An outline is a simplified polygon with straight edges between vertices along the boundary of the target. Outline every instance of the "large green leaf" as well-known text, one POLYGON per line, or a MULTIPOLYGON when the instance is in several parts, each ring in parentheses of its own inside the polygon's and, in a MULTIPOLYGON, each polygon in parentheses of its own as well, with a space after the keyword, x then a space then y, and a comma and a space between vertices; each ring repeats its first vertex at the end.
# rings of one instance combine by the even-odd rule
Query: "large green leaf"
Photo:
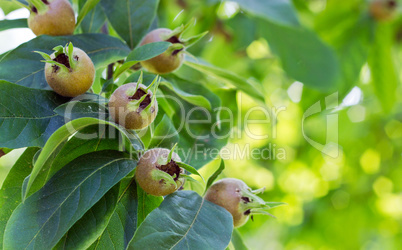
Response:
POLYGON ((138 204, 137 223, 137 227, 139 227, 148 215, 150 213, 155 209, 162 203, 163 199, 161 196, 155 196, 147 194, 138 184, 137 186, 138 204))
POLYGON ((271 22, 260 20, 260 31, 262 35, 268 42, 273 52, 278 55, 281 60, 282 66, 286 73, 291 77, 301 82, 307 86, 318 90, 327 92, 336 89, 336 85, 340 75, 339 64, 334 51, 326 44, 314 33, 304 28, 298 28, 278 25, 271 22))
POLYGON ((96 240, 106 227, 115 209, 117 202, 119 194, 119 189, 120 183, 118 183, 103 196, 91 209, 86 212, 84 216, 75 223, 68 231, 53 250, 70 249, 87 249, 96 240))
POLYGON ((156 127, 152 137, 149 145, 148 148, 154 148, 158 147, 165 148, 172 148, 174 144, 178 142, 179 140, 179 136, 172 122, 167 115, 164 115, 162 119, 158 124, 156 127))
POLYGON ((121 192, 118 203, 112 216, 111 217, 107 226, 102 233, 98 238, 88 249, 92 250, 95 249, 112 249, 125 250, 132 238, 137 227, 137 210, 138 206, 137 187, 136 182, 131 180, 128 186, 121 192))
POLYGON ((263 18, 281 25, 292 26, 296 26, 296 27, 300 25, 298 19, 296 12, 290 0, 271 0, 267 1, 255 0, 233 0, 241 6, 241 8, 253 15, 263 18))
POLYGON ((3 184, 0 190, 0 249, 3 244, 3 237, 4 231, 6 227, 7 222, 15 208, 21 203, 21 190, 22 184, 24 180, 30 173, 32 169, 32 159, 35 154, 38 150, 38 148, 27 148, 17 161, 10 171, 3 184))
POLYGON ((0 31, 7 30, 7 29, 20 28, 26 28, 28 27, 27 23, 27 19, 14 19, 12 20, 1 20, 0 23, 0 31))
POLYGON ((75 101, 71 101, 69 102, 61 105, 57 107, 54 111, 61 116, 63 116, 69 120, 72 120, 85 117, 91 117, 100 119, 105 120, 107 120, 108 116, 107 107, 102 104, 98 102, 89 102, 75 101))
POLYGON ((392 109, 396 101, 396 92, 398 85, 398 79, 396 70, 393 61, 393 57, 392 46, 394 42, 394 32, 392 26, 389 24, 378 24, 375 31, 375 37, 373 45, 370 52, 369 63, 372 77, 372 81, 375 91, 374 91, 378 98, 384 111, 389 113, 392 109))
MULTIPOLYGON (((196 93, 203 96, 208 99, 211 104, 211 110, 185 103, 181 103, 176 94, 172 91, 162 86, 161 88, 166 96, 168 96, 174 100, 179 100, 179 102, 174 101, 170 103, 176 111, 172 118, 175 127, 179 134, 180 138, 178 145, 179 147, 178 153, 183 161, 198 169, 218 156, 212 152, 219 150, 226 145, 232 128, 233 117, 230 110, 227 105, 223 105, 219 97, 215 94, 203 86, 197 83, 187 81, 173 76, 165 77, 168 81, 173 82, 182 90, 191 93, 196 93)), ((227 98, 231 98, 235 103, 235 97, 234 92, 226 91, 227 98)))
POLYGON ((0 62, 0 79, 5 80, 28 87, 43 89, 50 89, 45 79, 44 70, 45 64, 40 61, 44 59, 38 54, 32 51, 41 51, 50 54, 55 46, 62 45, 72 42, 77 47, 85 51, 94 63, 96 68, 106 67, 110 63, 117 61, 126 57, 130 51, 126 45, 118 39, 104 34, 81 34, 72 36, 49 36, 43 35, 35 38, 21 45, 3 57, 0 62))
POLYGON ((141 0, 102 0, 101 4, 108 19, 111 24, 116 31, 126 42, 131 49, 135 48, 142 38, 147 32, 151 25, 156 15, 156 12, 159 0, 149 0, 145 1, 141 0))
POLYGON ((17 148, 35 146, 42 147, 54 131, 64 124, 64 119, 53 111, 58 105, 65 103, 68 99, 62 97, 51 91, 31 89, 4 81, 0 81, 0 92, 2 96, 0 99, 0 147, 17 148))
MULTIPOLYGON (((132 153, 136 153, 137 150, 143 149, 143 146, 137 135, 113 123, 93 118, 79 118, 66 124, 53 133, 46 143, 36 161, 24 193, 24 196, 28 196, 36 191, 43 186, 50 177, 50 174, 55 172, 51 170, 53 165, 52 163, 54 158, 60 151, 65 144, 65 141, 71 136, 87 127, 95 125, 109 125, 119 130, 123 136, 124 142, 129 142, 129 145, 124 144, 126 150, 128 150, 132 153)), ((83 134, 83 139, 87 140, 97 138, 98 134, 89 134, 87 135, 83 134)))
POLYGON ((210 202, 205 200, 195 192, 191 191, 179 191, 167 196, 160 206, 149 214, 137 230, 133 239, 130 245, 129 249, 225 249, 230 241, 233 228, 233 220, 231 214, 223 208, 210 202))
POLYGON ((77 26, 79 23, 81 17, 82 19, 80 25, 84 33, 96 33, 99 31, 106 21, 106 16, 104 13, 103 9, 99 3, 99 0, 79 0, 80 11, 77 20, 77 26))
POLYGON ((72 225, 86 213, 103 195, 126 175, 135 168, 136 162, 118 151, 101 151, 81 156, 66 166, 53 176, 45 186, 37 192, 28 198, 20 205, 15 210, 7 224, 4 239, 4 249, 10 249, 35 248, 48 249, 56 245, 72 225))
POLYGON ((195 61, 190 58, 189 57, 185 64, 205 74, 213 77, 218 80, 223 81, 233 86, 247 94, 251 97, 255 98, 260 102, 264 103, 264 95, 262 91, 261 86, 256 85, 249 81, 231 72, 227 71, 223 69, 208 65, 195 61))

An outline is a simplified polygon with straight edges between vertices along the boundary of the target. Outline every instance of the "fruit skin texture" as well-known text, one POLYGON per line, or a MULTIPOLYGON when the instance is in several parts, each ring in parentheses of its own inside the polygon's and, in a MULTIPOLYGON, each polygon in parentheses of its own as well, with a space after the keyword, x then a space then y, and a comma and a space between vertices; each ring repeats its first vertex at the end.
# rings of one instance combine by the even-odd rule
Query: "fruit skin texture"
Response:
MULTIPOLYGON (((45 63, 45 74, 46 80, 48 84, 54 91, 60 95, 67 97, 75 97, 84 93, 91 87, 94 80, 95 74, 95 68, 93 63, 87 54, 82 50, 78 48, 74 47, 73 54, 73 59, 76 64, 73 68, 67 69, 61 67, 55 66, 49 63, 45 63)), ((54 52, 50 57, 53 59, 56 57, 54 52)))
MULTIPOLYGON (((127 92, 133 89, 135 90, 137 87, 137 83, 128 83, 121 86, 116 89, 110 98, 109 105, 109 112, 111 116, 114 121, 128 129, 141 129, 146 127, 150 125, 155 119, 158 112, 158 104, 156 99, 150 103, 151 107, 147 110, 148 106, 141 109, 140 105, 130 105, 130 103, 136 104, 135 103, 137 100, 130 99, 133 97, 127 94, 127 92)), ((139 88, 145 92, 147 87, 143 84, 139 84, 139 88)), ((153 98, 153 94, 149 89, 147 93, 148 95, 149 93, 151 101, 153 98)))
MULTIPOLYGON (((155 57, 145 61, 141 61, 141 65, 150 72, 157 74, 164 74, 169 73, 175 70, 181 66, 184 60, 184 54, 179 51, 172 51, 168 49, 168 50, 161 54, 155 57)), ((159 28, 152 31, 145 36, 141 42, 140 46, 150 43, 164 41, 161 37, 168 36, 172 31, 169 29, 163 28, 159 28)), ((174 37, 173 38, 175 41, 172 42, 178 42, 178 38, 174 37)))
POLYGON ((375 20, 380 21, 387 21, 392 19, 396 11, 397 7, 397 2, 394 0, 373 0, 370 4, 369 9, 370 13, 374 18, 375 20))
POLYGON ((28 20, 28 27, 32 30, 34 34, 38 36, 44 34, 54 36, 70 35, 73 34, 75 27, 75 17, 73 9, 71 5, 68 0, 48 0, 48 11, 44 13, 36 13, 31 10, 28 20))
POLYGON ((231 178, 225 178, 213 184, 208 190, 204 198, 209 201, 223 207, 232 214, 233 218, 234 227, 239 227, 245 224, 248 220, 250 216, 243 214, 247 211, 245 209, 243 212, 242 205, 243 202, 242 197, 243 196, 241 191, 249 189, 247 185, 242 181, 237 179, 231 178))
MULTIPOLYGON (((148 150, 140 159, 137 165, 135 177, 137 182, 146 193, 156 196, 164 196, 170 194, 174 192, 181 187, 184 182, 184 179, 179 177, 176 181, 176 185, 167 182, 160 178, 156 173, 163 172, 156 167, 166 163, 170 150, 162 148, 153 148, 155 149, 148 150)), ((180 157, 176 153, 172 153, 172 160, 177 161, 181 161, 180 157)), ((180 168, 180 173, 184 172, 184 170, 180 168)))

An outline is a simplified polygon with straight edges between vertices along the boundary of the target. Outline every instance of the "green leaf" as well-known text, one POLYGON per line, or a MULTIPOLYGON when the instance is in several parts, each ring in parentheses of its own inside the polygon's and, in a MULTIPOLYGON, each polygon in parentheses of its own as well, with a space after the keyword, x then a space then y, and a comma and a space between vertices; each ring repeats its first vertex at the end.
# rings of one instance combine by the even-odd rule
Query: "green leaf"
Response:
POLYGON ((113 77, 116 78, 122 73, 137 63, 141 61, 147 60, 157 56, 161 54, 167 50, 171 44, 172 43, 161 41, 163 42, 158 42, 146 44, 142 46, 135 48, 127 57, 125 63, 116 70, 113 77))
POLYGON ((281 58, 282 67, 289 76, 301 82, 307 86, 325 92, 336 90, 336 85, 340 75, 340 67, 334 51, 326 44, 314 33, 304 28, 287 27, 266 21, 260 21, 260 29, 261 35, 267 40, 272 51, 281 58))
POLYGON ((208 179, 205 190, 206 192, 208 189, 214 182, 217 178, 222 172, 225 168, 225 164, 223 159, 221 159, 221 162, 219 167, 208 179))
MULTIPOLYGON (((4 15, 6 15, 13 11, 24 7, 18 2, 16 1, 0 1, 0 7, 4 13, 4 15)), ((27 6, 27 4, 24 0, 24 4, 26 4, 27 6)))
POLYGON ((53 250, 70 249, 86 249, 102 234, 104 230, 107 226, 110 219, 114 212, 118 200, 120 183, 118 183, 111 189, 89 210, 84 214, 84 216, 75 223, 53 249, 53 250))
POLYGON ((35 146, 42 147, 55 130, 64 124, 63 118, 53 111, 56 107, 66 102, 68 99, 62 97, 51 91, 31 89, 4 81, 0 81, 0 93, 2 93, 0 100, 0 147, 17 148, 35 146))
MULTIPOLYGON (((171 119, 174 123, 175 127, 179 134, 180 138, 178 145, 185 150, 179 150, 178 154, 184 162, 198 169, 218 156, 212 152, 219 150, 226 145, 233 125, 233 118, 232 111, 228 108, 228 104, 222 103, 220 98, 217 95, 198 83, 185 80, 172 76, 166 77, 170 82, 174 81, 180 89, 190 93, 196 93, 205 97, 211 104, 211 111, 204 108, 188 104, 184 105, 175 101, 169 102, 176 111, 171 119)), ((179 97, 172 91, 163 86, 160 86, 164 93, 170 100, 179 97)), ((235 92, 227 91, 225 93, 226 98, 230 99, 232 103, 236 103, 236 97, 235 92)))
POLYGON ((213 77, 218 80, 223 81, 237 88, 247 94, 251 97, 255 98, 259 101, 265 103, 263 92, 260 86, 257 86, 251 82, 243 78, 223 69, 208 65, 202 64, 199 62, 190 61, 188 57, 185 63, 187 65, 203 73, 213 77))
POLYGON ((184 169, 192 174, 200 176, 203 180, 204 180, 204 179, 200 173, 193 167, 189 165, 182 162, 176 162, 179 166, 179 167, 184 169))
POLYGON ((39 149, 37 148, 27 148, 24 152, 19 158, 10 171, 3 184, 0 190, 0 246, 4 245, 3 244, 3 236, 6 225, 12 213, 15 209, 21 202, 21 190, 22 184, 24 180, 30 173, 32 169, 32 159, 35 154, 39 149))
POLYGON ((79 26, 83 20, 84 18, 88 13, 91 10, 98 4, 99 0, 86 0, 85 3, 80 9, 77 19, 76 26, 79 26))
POLYGON ((394 34, 392 26, 389 24, 382 24, 378 23, 375 32, 374 42, 371 49, 368 62, 371 70, 372 81, 375 91, 374 91, 378 98, 384 111, 388 113, 392 110, 396 101, 396 95, 398 84, 398 78, 394 63, 392 46, 394 42, 394 34))
POLYGON ((151 25, 155 17, 159 1, 155 0, 140 1, 134 0, 102 0, 101 4, 110 23, 114 29, 126 42, 131 49, 135 48, 142 38, 147 32, 151 25))
POLYGON ((235 249, 236 250, 248 250, 248 248, 243 241, 243 240, 239 231, 237 230, 239 229, 234 229, 232 235, 231 241, 235 249))
POLYGON ((155 196, 147 194, 139 185, 137 185, 138 203, 137 225, 137 229, 140 226, 147 216, 150 213, 155 209, 162 203, 163 199, 161 196, 155 196))
MULTIPOLYGON (((130 152, 134 152, 143 148, 143 146, 137 135, 120 127, 113 123, 93 118, 80 118, 70 122, 63 126, 53 133, 46 143, 36 161, 27 185, 26 197, 33 193, 45 184, 48 179, 52 164, 50 163, 63 146, 66 140, 77 132, 87 127, 94 125, 109 125, 118 129, 125 139, 130 142, 130 145, 125 145, 130 152)), ((88 138, 84 135, 86 139, 94 138, 93 135, 88 135, 88 138)))
POLYGON ((119 201, 112 216, 111 217, 107 226, 102 233, 94 243, 88 248, 89 250, 100 249, 126 249, 129 242, 132 238, 137 227, 137 209, 139 209, 139 200, 137 196, 137 186, 135 181, 130 181, 129 185, 122 192, 119 197, 119 201))
POLYGON ((72 36, 39 36, 21 45, 4 56, 0 61, 0 79, 6 80, 26 87, 42 89, 50 89, 45 79, 44 70, 44 63, 41 62, 41 56, 33 51, 41 51, 51 55, 53 48, 59 45, 64 45, 71 42, 77 47, 85 51, 91 59, 97 69, 105 67, 111 63, 126 57, 130 51, 126 45, 118 39, 104 34, 81 34, 72 36))
POLYGON ((167 115, 164 115, 162 119, 158 124, 156 127, 152 137, 149 145, 148 148, 154 148, 158 147, 165 148, 170 148, 176 143, 179 141, 179 136, 172 122, 167 115))
POLYGON ((137 230, 132 241, 130 243, 129 249, 223 249, 229 244, 233 227, 233 220, 231 214, 223 208, 210 202, 205 200, 196 193, 192 191, 179 191, 168 195, 158 208, 151 212, 137 230))
POLYGON ((45 186, 37 192, 28 198, 16 208, 7 224, 4 239, 4 249, 38 248, 48 249, 56 245, 72 225, 86 213, 103 195, 126 175, 135 168, 136 162, 117 151, 101 151, 81 156, 66 166, 53 176, 45 186))
POLYGON ((163 85, 167 87, 173 91, 184 100, 194 105, 206 108, 206 109, 211 110, 211 103, 204 97, 200 95, 196 95, 188 93, 184 91, 177 87, 173 80, 172 82, 166 81, 161 81, 161 85, 163 85))
MULTIPOLYGON (((98 4, 88 12, 83 19, 80 25, 81 28, 84 33, 97 33, 99 32, 106 21, 106 16, 100 4, 98 4)), ((87 2, 87 0, 79 0, 79 5, 81 9, 87 2)))
POLYGON ((162 41, 163 42, 159 42, 149 43, 136 48, 128 55, 126 61, 142 61, 150 59, 157 56, 161 54, 167 50, 171 44, 172 43, 168 42, 162 41))
POLYGON ((61 116, 63 116, 68 119, 68 121, 80 118, 86 117, 90 117, 97 118, 103 120, 107 120, 108 116, 107 107, 97 102, 93 102, 71 101, 69 102, 61 105, 57 107, 54 111, 55 112, 61 116))
POLYGON ((297 14, 293 6, 291 1, 287 0, 272 0, 268 1, 254 0, 233 0, 240 5, 241 8, 252 15, 262 18, 280 25, 297 27, 301 25, 300 24, 298 19, 297 14))
POLYGON ((0 31, 2 31, 15 28, 28 28, 27 21, 27 19, 23 18, 25 19, 23 19, 3 20, 0 21, 0 31))

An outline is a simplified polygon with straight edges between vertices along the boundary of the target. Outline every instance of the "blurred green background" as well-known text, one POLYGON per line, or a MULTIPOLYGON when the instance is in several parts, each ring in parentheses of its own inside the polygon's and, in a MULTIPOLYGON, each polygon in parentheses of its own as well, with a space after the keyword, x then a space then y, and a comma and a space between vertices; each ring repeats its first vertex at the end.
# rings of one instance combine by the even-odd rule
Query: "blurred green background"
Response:
MULTIPOLYGON (((233 177, 242 179, 252 188, 266 187, 266 192, 261 196, 268 201, 282 201, 289 204, 272 210, 277 219, 264 216, 256 216, 243 227, 239 229, 247 246, 252 249, 401 249, 402 243, 402 118, 401 55, 402 16, 399 8, 393 20, 385 22, 377 22, 369 15, 369 1, 357 0, 344 1, 334 0, 294 0, 293 4, 303 27, 324 42, 336 55, 340 68, 338 82, 333 89, 318 90, 295 80, 284 66, 287 62, 277 56, 269 41, 275 41, 275 32, 265 34, 264 29, 270 29, 269 25, 244 13, 236 2, 185 0, 161 0, 158 16, 159 27, 174 28, 195 16, 197 23, 193 30, 194 34, 209 30, 209 35, 190 49, 191 53, 214 65, 224 68, 263 86, 266 98, 266 105, 270 108, 284 108, 276 117, 276 121, 271 119, 268 124, 247 124, 249 130, 261 135, 266 134, 271 135, 266 139, 256 139, 247 135, 244 127, 234 134, 227 147, 233 149, 234 145, 244 148, 247 144, 252 148, 271 148, 272 159, 247 159, 227 160, 223 177, 233 177), (321 144, 325 144, 328 138, 337 138, 329 148, 318 150, 307 141, 305 136, 321 144), (307 110, 317 102, 323 111, 303 119, 307 110), (336 93, 336 102, 326 103, 326 97, 336 93), (332 157, 324 152, 337 152, 337 157, 332 157), (338 120, 329 120, 330 115, 338 120)), ((302 36, 295 35, 283 40, 283 46, 306 42, 306 51, 292 51, 292 46, 283 53, 302 55, 313 60, 317 55, 308 53, 309 46, 315 46, 302 36)), ((250 108, 263 106, 240 92, 237 99, 241 114, 241 122, 250 108)), ((14 151, 0 158, 0 184, 16 158, 20 151, 14 151)), ((201 173, 208 177, 217 167, 220 161, 215 161, 202 168, 201 173)), ((249 117, 255 119, 267 119, 263 112, 252 112, 249 117)), ((182 71, 186 75, 186 67, 182 71)))

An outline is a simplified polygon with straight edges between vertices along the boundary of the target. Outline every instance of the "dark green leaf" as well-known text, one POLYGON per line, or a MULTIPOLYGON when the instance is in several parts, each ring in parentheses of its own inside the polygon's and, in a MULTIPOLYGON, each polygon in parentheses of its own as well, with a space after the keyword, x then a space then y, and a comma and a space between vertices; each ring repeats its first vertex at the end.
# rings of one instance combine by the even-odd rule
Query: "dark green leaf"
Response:
POLYGON ((83 5, 80 7, 80 10, 77 19, 76 26, 80 25, 84 18, 88 13, 90 11, 98 4, 99 0, 86 0, 85 2, 81 1, 79 3, 83 5))
POLYGON ((394 42, 394 33, 391 24, 381 24, 379 23, 376 29, 374 44, 370 51, 369 62, 372 78, 372 83, 375 89, 375 93, 380 101, 382 107, 384 111, 389 113, 392 109, 396 101, 396 95, 398 84, 398 76, 393 61, 393 55, 392 46, 394 42))
MULTIPOLYGON (((80 25, 84 33, 98 33, 106 21, 106 16, 100 4, 96 4, 96 6, 92 8, 89 12, 87 12, 80 25)), ((82 12, 83 11, 84 11, 83 7, 89 2, 92 2, 91 5, 95 2, 99 3, 99 0, 92 1, 86 0, 79 0, 79 4, 82 12)))
POLYGON ((157 0, 138 1, 136 0, 102 0, 101 4, 108 19, 111 24, 118 34, 125 40, 127 44, 131 49, 135 48, 145 34, 146 34, 156 15, 156 12, 159 1, 157 0))
POLYGON ((66 166, 52 177, 44 187, 28 198, 20 205, 16 209, 12 215, 7 225, 4 237, 4 249, 38 248, 47 249, 56 245, 72 225, 86 213, 105 193, 125 176, 135 168, 136 164, 134 160, 126 158, 121 152, 115 151, 101 151, 81 156, 66 166))
POLYGON ((83 217, 76 222, 68 231, 53 250, 70 249, 86 249, 102 234, 108 223, 115 209, 118 200, 119 192, 119 188, 120 184, 118 183, 111 189, 89 210, 85 213, 83 217))
POLYGON ((207 189, 213 184, 216 179, 222 172, 225 168, 225 164, 223 160, 221 158, 221 162, 219 167, 208 179, 205 190, 209 190, 207 189))
POLYGON ((0 81, 0 93, 2 93, 0 100, 0 147, 16 148, 34 146, 42 147, 54 131, 64 124, 64 119, 53 111, 58 105, 65 103, 68 99, 62 97, 51 91, 31 89, 4 81, 0 81))
POLYGON ((108 116, 107 109, 104 105, 100 104, 97 102, 89 102, 73 101, 68 102, 68 103, 58 106, 54 111, 61 116, 63 116, 67 119, 65 120, 68 121, 84 117, 90 117, 97 118, 103 120, 107 120, 108 116))
POLYGON ((338 79, 340 75, 339 65, 335 53, 330 47, 320 40, 318 36, 312 32, 304 28, 297 28, 281 26, 267 21, 260 21, 260 30, 262 35, 268 42, 274 53, 278 55, 281 60, 284 69, 288 75, 301 82, 307 86, 313 88, 323 91, 328 91, 335 90, 338 79))
POLYGON ((27 23, 27 19, 14 19, 12 20, 1 20, 0 23, 0 31, 7 30, 7 29, 20 28, 26 28, 28 27, 27 23))
POLYGON ((254 0, 233 0, 240 5, 242 9, 251 14, 265 19, 280 25, 291 26, 296 26, 294 27, 300 26, 298 19, 297 14, 290 0, 272 0, 268 1, 254 0))
POLYGON ((149 145, 148 148, 154 148, 158 147, 165 148, 170 148, 176 143, 179 141, 179 136, 171 120, 165 114, 162 119, 158 124, 155 129, 153 136, 149 145))
MULTIPOLYGON (((104 133, 105 125, 109 125, 117 129, 122 136, 124 148, 134 154, 138 150, 143 149, 142 143, 136 134, 133 132, 128 131, 121 127, 113 123, 93 118, 80 118, 70 122, 63 126, 53 133, 46 143, 36 161, 27 185, 26 195, 32 194, 44 185, 54 171, 52 171, 53 161, 54 157, 58 154, 68 138, 85 128, 95 125, 100 126, 100 129, 98 133, 84 134, 82 139, 90 140, 98 137, 103 130, 104 133)), ((116 138, 120 138, 119 134, 116 138)))
POLYGON ((77 47, 85 51, 92 60, 96 68, 106 67, 110 63, 117 61, 126 57, 130 51, 128 47, 118 39, 113 37, 102 34, 81 34, 72 36, 55 36, 53 37, 44 35, 36 37, 28 42, 21 45, 4 56, 0 62, 0 79, 5 80, 28 87, 43 89, 50 89, 45 79, 44 70, 45 63, 41 62, 42 58, 38 53, 32 51, 41 51, 51 55, 53 47, 60 45, 64 45, 71 41, 77 47))
POLYGON ((131 52, 130 53, 127 57, 126 61, 142 61, 150 59, 157 56, 161 54, 167 50, 171 44, 170 42, 166 42, 162 41, 163 42, 157 42, 146 44, 142 46, 138 47, 131 52))
POLYGON ((38 150, 38 148, 27 148, 17 161, 10 171, 3 184, 0 190, 0 246, 4 245, 3 244, 3 236, 6 224, 15 208, 21 203, 21 190, 22 184, 24 180, 30 173, 32 169, 32 159, 35 154, 38 150))
POLYGON ((192 191, 179 191, 167 196, 160 206, 149 214, 137 230, 133 239, 130 243, 130 249, 223 249, 229 244, 233 228, 233 222, 231 214, 223 208, 210 202, 205 200, 196 193, 192 191))
POLYGON ((221 81, 223 81, 232 85, 245 93, 258 100, 264 103, 264 96, 261 87, 254 84, 241 77, 223 69, 193 61, 189 57, 185 64, 205 74, 213 77, 221 81))
POLYGON ((137 227, 137 206, 138 208, 137 186, 135 182, 131 180, 128 186, 124 189, 120 195, 116 208, 112 216, 109 221, 108 226, 104 230, 97 240, 88 248, 89 250, 98 249, 126 249, 129 242, 132 238, 137 227))
POLYGON ((139 185, 137 185, 138 203, 137 225, 137 229, 140 226, 147 216, 150 213, 155 209, 162 203, 163 199, 161 196, 155 196, 147 194, 139 185))

